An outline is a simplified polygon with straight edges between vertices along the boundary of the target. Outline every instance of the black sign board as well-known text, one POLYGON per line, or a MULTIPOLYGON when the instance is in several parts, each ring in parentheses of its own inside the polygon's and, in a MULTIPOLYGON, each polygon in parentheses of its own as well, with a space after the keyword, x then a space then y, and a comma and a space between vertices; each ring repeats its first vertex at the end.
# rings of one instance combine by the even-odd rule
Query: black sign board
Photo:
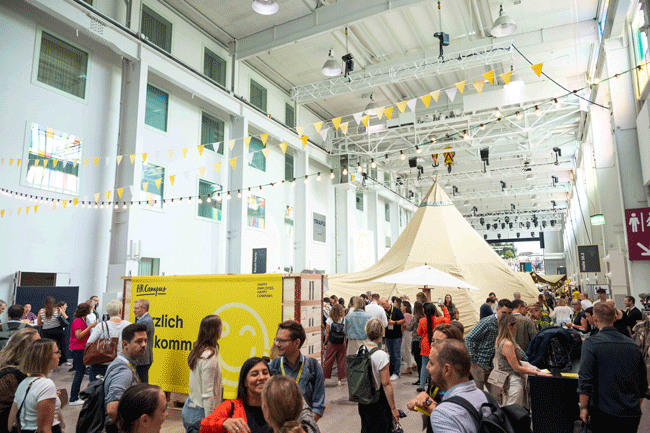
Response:
POLYGON ((267 255, 267 248, 260 248, 258 249, 253 249, 252 266, 252 274, 262 274, 266 273, 266 269, 267 261, 266 257, 267 255))
POLYGON ((601 272, 599 252, 598 245, 584 245, 582 246, 578 246, 578 256, 580 271, 582 273, 587 273, 592 272, 594 273, 601 272))

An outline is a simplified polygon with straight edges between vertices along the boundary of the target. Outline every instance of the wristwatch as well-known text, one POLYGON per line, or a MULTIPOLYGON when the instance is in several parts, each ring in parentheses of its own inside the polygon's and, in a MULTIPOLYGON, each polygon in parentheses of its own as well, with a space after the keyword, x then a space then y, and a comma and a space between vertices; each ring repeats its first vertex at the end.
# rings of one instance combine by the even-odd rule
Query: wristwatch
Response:
POLYGON ((579 408, 580 410, 587 409, 588 409, 588 406, 584 405, 580 405, 579 403, 579 408))

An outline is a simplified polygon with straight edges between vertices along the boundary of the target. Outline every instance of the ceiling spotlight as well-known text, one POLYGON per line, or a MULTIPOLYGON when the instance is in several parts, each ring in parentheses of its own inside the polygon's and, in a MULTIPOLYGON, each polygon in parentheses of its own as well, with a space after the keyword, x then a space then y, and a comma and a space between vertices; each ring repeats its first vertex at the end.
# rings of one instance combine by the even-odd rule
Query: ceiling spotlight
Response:
POLYGON ((323 66, 321 72, 322 70, 323 75, 331 77, 337 76, 341 74, 341 67, 335 59, 332 54, 332 48, 329 51, 328 59, 323 66))
POLYGON ((351 71, 352 72, 354 69, 354 62, 352 54, 348 53, 342 57, 345 66, 344 77, 347 77, 351 71))
POLYGON ((401 160, 405 160, 405 156, 402 150, 400 150, 400 156, 401 160))
POLYGON ((376 162, 375 164, 374 159, 371 159, 371 168, 373 168, 373 169, 377 167, 376 162))
POLYGON ((508 36, 512 34, 517 30, 517 26, 513 19, 508 16, 504 14, 503 6, 500 5, 499 17, 495 21, 491 30, 491 35, 495 37, 503 37, 508 36))
MULTIPOLYGON (((378 106, 374 101, 374 95, 371 93, 369 97, 370 98, 370 102, 366 107, 364 111, 364 114, 369 115, 371 116, 376 114, 374 109, 378 108, 378 106)), ((339 74, 340 72, 340 67, 339 69, 339 74)))
POLYGON ((275 0, 254 0, 252 4, 253 10, 258 13, 264 15, 270 15, 274 14, 279 10, 279 6, 275 0))

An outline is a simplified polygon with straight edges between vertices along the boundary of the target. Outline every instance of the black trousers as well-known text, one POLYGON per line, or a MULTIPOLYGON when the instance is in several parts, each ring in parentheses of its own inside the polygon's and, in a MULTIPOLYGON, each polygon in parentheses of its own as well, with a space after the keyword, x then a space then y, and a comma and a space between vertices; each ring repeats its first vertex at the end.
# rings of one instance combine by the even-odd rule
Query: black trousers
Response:
POLYGON ((380 396, 377 403, 369 404, 358 404, 358 410, 361 420, 361 433, 391 433, 393 429, 392 419, 393 420, 392 413, 384 391, 383 386, 380 386, 380 396))
POLYGON ((60 326, 56 328, 44 329, 42 331, 42 337, 51 339, 55 341, 57 345, 58 349, 61 353, 61 356, 59 360, 59 365, 63 364, 63 363, 67 362, 66 356, 64 350, 63 342, 62 342, 64 335, 64 330, 60 326))
POLYGON ((640 422, 640 417, 617 417, 606 413, 594 407, 590 407, 589 412, 591 428, 593 433, 601 433, 624 432, 636 433, 640 422))
MULTIPOLYGON (((419 340, 417 341, 412 341, 411 348, 411 352, 416 362, 417 366, 417 370, 418 378, 420 373, 422 369, 422 357, 421 352, 420 341, 419 340)), ((420 385, 423 387, 423 384, 420 385)))

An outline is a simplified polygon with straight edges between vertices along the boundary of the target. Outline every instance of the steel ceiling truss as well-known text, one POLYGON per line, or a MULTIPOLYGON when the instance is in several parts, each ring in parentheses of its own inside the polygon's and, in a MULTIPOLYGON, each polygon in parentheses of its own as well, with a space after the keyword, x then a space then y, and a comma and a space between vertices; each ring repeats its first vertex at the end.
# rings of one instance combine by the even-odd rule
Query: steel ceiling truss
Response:
POLYGON ((535 194, 548 193, 557 193, 568 192, 568 184, 559 183, 555 186, 535 185, 528 187, 512 188, 508 188, 504 191, 498 190, 492 190, 468 192, 460 192, 453 196, 449 196, 453 200, 469 200, 493 198, 513 197, 522 196, 527 196, 535 194))
POLYGON ((429 57, 424 59, 391 66, 386 65, 356 73, 352 73, 347 77, 342 76, 319 82, 293 87, 291 93, 293 99, 300 104, 332 96, 379 86, 403 82, 415 78, 422 78, 427 76, 444 74, 483 65, 488 66, 495 63, 514 59, 513 40, 494 43, 448 54, 442 57, 429 57))

